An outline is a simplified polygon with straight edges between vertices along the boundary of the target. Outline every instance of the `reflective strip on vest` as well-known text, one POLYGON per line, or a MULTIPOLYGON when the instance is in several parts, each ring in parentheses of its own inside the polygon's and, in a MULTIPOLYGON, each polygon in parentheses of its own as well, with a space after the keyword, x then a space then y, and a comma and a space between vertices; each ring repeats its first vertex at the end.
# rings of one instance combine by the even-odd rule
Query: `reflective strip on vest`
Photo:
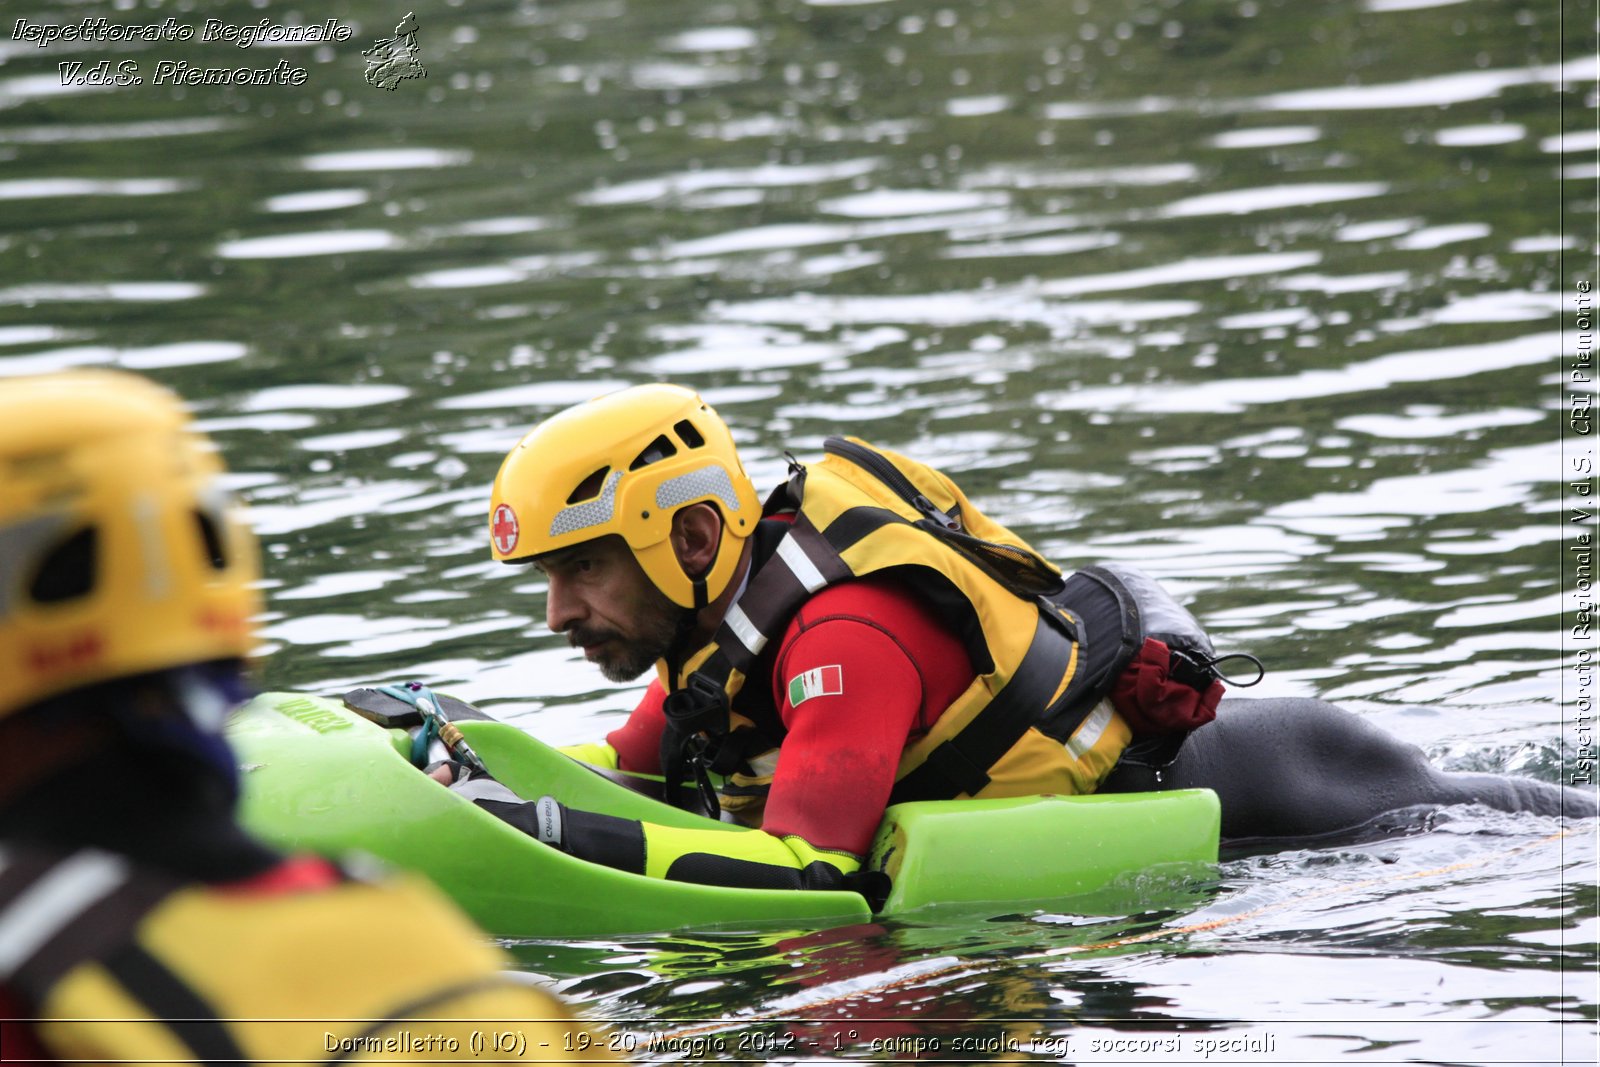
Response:
MULTIPOLYGON (((110 853, 90 850, 77 853, 55 865, 21 892, 0 914, 0 980, 8 980, 42 947, 95 904, 126 884, 130 867, 125 860, 110 853)), ((3 858, 7 867, 13 858, 8 854, 3 858)))
POLYGON ((1067 748, 1080 758, 1087 754, 1099 741, 1105 730, 1112 721, 1113 709, 1108 699, 1103 699, 1096 705, 1082 723, 1066 741, 1067 748))
POLYGON ((786 536, 778 545, 777 555, 787 566, 792 574, 808 593, 814 593, 825 586, 828 581, 794 538, 786 536))
POLYGON ((739 604, 735 603, 729 609, 724 620, 727 627, 752 657, 759 656, 767 643, 767 639, 749 618, 739 604))

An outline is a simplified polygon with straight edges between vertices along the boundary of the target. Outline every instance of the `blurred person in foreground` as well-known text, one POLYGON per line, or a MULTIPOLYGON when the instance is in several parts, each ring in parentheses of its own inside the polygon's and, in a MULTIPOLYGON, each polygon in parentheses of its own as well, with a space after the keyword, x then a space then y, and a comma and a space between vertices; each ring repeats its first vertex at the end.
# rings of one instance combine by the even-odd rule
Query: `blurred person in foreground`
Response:
POLYGON ((1503 810, 1590 818, 1597 811, 1593 793, 1518 777, 1440 772, 1420 752, 1336 705, 1308 698, 1224 699, 1218 657, 1196 620, 1142 571, 1109 563, 1065 575, 978 507, 942 472, 853 438, 829 437, 820 461, 791 460, 788 476, 761 504, 724 421, 689 389, 652 383, 569 407, 532 429, 505 459, 492 490, 489 531, 495 559, 538 567, 547 578, 546 622, 614 682, 656 672, 638 707, 605 741, 565 751, 602 769, 664 775, 669 794, 692 781, 690 803, 750 828, 745 833, 671 827, 568 807, 558 797, 522 798, 495 780, 449 765, 431 771, 438 780, 542 841, 586 860, 667 879, 753 887, 852 889, 886 806, 900 801, 1210 788, 1220 796, 1223 837, 1233 846, 1277 848, 1417 829, 1441 806, 1476 803, 1503 810))
POLYGON ((244 671, 259 610, 257 545, 222 491, 222 463, 173 394, 143 378, 113 371, 80 371, 0 381, 0 1044, 8 1061, 293 1062, 375 1058, 390 1062, 470 1059, 474 1035, 514 1029, 527 1037, 525 1053, 497 1053, 495 1059, 572 1060, 582 1030, 558 1001, 506 971, 507 960, 431 887, 414 879, 359 873, 314 856, 285 857, 252 838, 234 821, 238 771, 221 733, 226 715, 246 694, 244 671))

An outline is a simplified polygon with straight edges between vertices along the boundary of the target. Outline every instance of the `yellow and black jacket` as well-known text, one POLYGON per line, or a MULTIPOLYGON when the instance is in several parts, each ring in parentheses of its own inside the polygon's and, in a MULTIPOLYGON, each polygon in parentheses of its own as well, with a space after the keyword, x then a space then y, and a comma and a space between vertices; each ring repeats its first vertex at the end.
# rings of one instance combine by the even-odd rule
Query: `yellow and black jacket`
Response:
POLYGON ((119 854, 90 849, 67 851, 7 844, 0 857, 0 1001, 28 1013, 24 1035, 59 1059, 96 1062, 315 1063, 370 1060, 419 1062, 481 1058, 538 1062, 606 1058, 601 1041, 580 1028, 557 1001, 512 979, 500 954, 428 885, 412 879, 374 883, 342 876, 313 888, 260 888, 198 884, 137 865, 119 854), (498 1033, 522 1034, 523 1048, 488 1047, 498 1033))
POLYGON ((1011 531, 979 512, 949 478, 932 468, 854 439, 829 438, 824 460, 807 468, 793 464, 790 480, 768 499, 767 512, 792 514, 792 521, 755 571, 709 645, 695 652, 670 677, 663 666, 669 728, 661 759, 669 778, 685 758, 728 774, 752 751, 782 743, 783 734, 767 678, 750 678, 801 603, 827 585, 869 576, 893 575, 932 604, 960 634, 978 674, 967 690, 902 757, 892 801, 1094 792, 1132 738, 1128 726, 1104 699, 1122 636, 1090 646, 1077 612, 1055 600, 1063 585, 1060 573, 1011 531))

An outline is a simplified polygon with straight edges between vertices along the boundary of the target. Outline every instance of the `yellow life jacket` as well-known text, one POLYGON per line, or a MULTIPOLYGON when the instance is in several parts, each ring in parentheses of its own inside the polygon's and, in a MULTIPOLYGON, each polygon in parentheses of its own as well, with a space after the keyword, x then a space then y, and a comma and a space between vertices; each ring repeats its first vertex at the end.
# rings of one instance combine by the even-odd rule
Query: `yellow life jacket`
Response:
POLYGON ((757 566, 708 645, 687 657, 675 674, 662 664, 668 723, 662 766, 673 786, 687 756, 723 774, 737 774, 739 761, 782 736, 767 677, 748 684, 769 644, 777 640, 800 605, 825 586, 871 575, 894 575, 955 626, 977 671, 972 684, 902 756, 891 802, 960 797, 1093 793, 1130 741, 1132 731, 1106 700, 1105 663, 1088 663, 1080 621, 1071 609, 1050 599, 1063 585, 1061 574, 1014 533, 981 513, 947 476, 925 465, 850 438, 828 438, 823 460, 806 468, 792 463, 790 480, 767 501, 766 514, 794 513, 775 546, 757 546, 757 566))
POLYGON ((34 1034, 57 1058, 82 1062, 318 1063, 350 1060, 415 1061, 502 1059, 538 1061, 607 1058, 603 1040, 578 1027, 556 999, 512 979, 501 954, 431 887, 413 878, 373 883, 353 880, 310 890, 255 890, 188 883, 136 866, 123 856, 95 850, 71 852, 9 846, 0 851, 0 985, 35 1011, 34 1034))

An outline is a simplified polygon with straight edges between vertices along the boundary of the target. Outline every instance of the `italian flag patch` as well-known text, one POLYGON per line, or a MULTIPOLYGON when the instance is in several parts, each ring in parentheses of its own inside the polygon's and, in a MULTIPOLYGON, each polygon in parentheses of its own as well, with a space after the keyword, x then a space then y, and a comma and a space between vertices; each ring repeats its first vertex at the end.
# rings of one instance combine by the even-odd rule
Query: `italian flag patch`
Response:
POLYGON ((791 678, 788 683, 788 696, 791 707, 796 707, 812 697, 831 695, 842 695, 842 667, 838 665, 828 665, 808 670, 791 678))

